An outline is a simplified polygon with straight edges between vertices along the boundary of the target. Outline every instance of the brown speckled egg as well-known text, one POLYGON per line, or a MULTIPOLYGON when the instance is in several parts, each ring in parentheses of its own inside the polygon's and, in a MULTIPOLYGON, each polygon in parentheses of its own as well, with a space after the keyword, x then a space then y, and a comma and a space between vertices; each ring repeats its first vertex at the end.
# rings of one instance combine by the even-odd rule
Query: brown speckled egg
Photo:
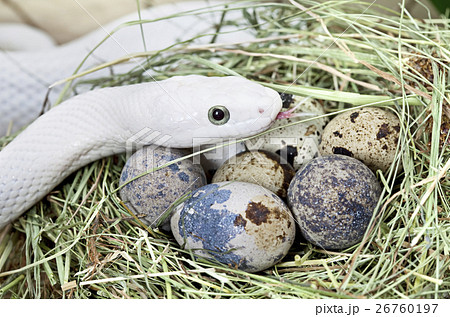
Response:
POLYGON ((190 198, 181 204, 176 210, 171 219, 172 233, 179 244, 186 249, 190 249, 196 255, 212 259, 234 268, 249 272, 254 272, 266 269, 279 262, 288 252, 294 241, 295 235, 295 224, 292 214, 285 203, 273 193, 258 185, 242 182, 223 182, 215 184, 209 184, 193 192, 190 198))
POLYGON ((320 146, 320 152, 322 155, 333 154, 338 154, 350 156, 360 160, 368 166, 374 172, 379 169, 383 172, 387 171, 394 160, 397 145, 400 132, 400 122, 398 118, 394 113, 380 108, 370 107, 352 110, 340 114, 332 119, 324 129, 320 146))
POLYGON ((288 204, 298 223, 302 234, 309 242, 322 248, 331 250, 344 249, 360 242, 368 226, 381 194, 381 188, 373 172, 359 160, 341 155, 330 155, 314 159, 297 172, 288 189, 288 204))
POLYGON ((216 172, 213 177, 212 183, 216 183, 226 181, 238 181, 252 183, 260 185, 268 189, 284 199, 287 193, 287 189, 291 180, 295 173, 294 169, 288 163, 283 161, 277 154, 266 151, 248 151, 239 154, 226 161, 216 172))
MULTIPOLYGON (((277 154, 281 156, 297 170, 303 165, 318 155, 319 151, 319 145, 324 127, 328 121, 327 117, 318 118, 286 127, 281 127, 287 124, 304 120, 311 117, 296 117, 276 120, 270 129, 276 129, 256 138, 246 141, 247 148, 250 150, 266 150, 277 154)), ((303 112, 317 114, 317 116, 325 114, 323 107, 318 101, 308 98, 303 98, 296 96, 293 102, 293 107, 298 106, 294 113, 301 113, 303 112)))
POLYGON ((227 139, 220 143, 214 144, 203 145, 199 148, 202 150, 206 149, 213 148, 213 149, 204 153, 200 154, 200 162, 206 174, 208 180, 211 180, 214 174, 220 166, 224 164, 226 160, 238 154, 246 151, 246 147, 244 142, 236 142, 235 140, 227 139))

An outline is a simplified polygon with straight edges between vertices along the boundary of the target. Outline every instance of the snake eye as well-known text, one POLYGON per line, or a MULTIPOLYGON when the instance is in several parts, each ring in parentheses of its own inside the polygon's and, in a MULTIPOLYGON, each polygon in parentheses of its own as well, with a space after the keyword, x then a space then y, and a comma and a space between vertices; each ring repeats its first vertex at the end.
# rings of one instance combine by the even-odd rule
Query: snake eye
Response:
POLYGON ((230 115, 228 109, 223 106, 217 105, 212 107, 211 107, 208 112, 208 117, 210 122, 216 125, 222 125, 229 121, 230 115))

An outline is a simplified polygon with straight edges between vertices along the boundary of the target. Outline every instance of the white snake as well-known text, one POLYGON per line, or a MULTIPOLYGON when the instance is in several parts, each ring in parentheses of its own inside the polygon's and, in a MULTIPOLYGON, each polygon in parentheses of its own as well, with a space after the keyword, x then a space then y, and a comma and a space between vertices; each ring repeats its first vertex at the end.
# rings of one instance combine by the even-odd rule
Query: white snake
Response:
POLYGON ((150 143, 179 148, 193 147, 193 142, 200 144, 217 142, 224 138, 234 138, 250 136, 267 129, 275 119, 283 104, 278 93, 268 88, 239 77, 206 77, 193 75, 174 77, 164 81, 95 90, 69 99, 40 117, 0 152, 0 227, 12 221, 42 198, 72 172, 85 165, 100 158, 125 151, 136 135, 141 135, 142 131, 151 133, 155 132, 160 138, 150 139, 150 143), (229 120, 218 126, 215 121, 221 121, 220 111, 229 111, 229 120), (216 108, 219 112, 217 120, 211 119, 210 110, 216 108))
MULTIPOLYGON (((64 45, 37 50, 15 51, 0 50, 0 137, 5 135, 11 124, 13 133, 37 118, 42 109, 49 86, 54 83, 71 76, 89 52, 113 30, 124 23, 139 20, 138 13, 133 13, 101 27, 96 31, 64 45)), ((217 2, 204 0, 204 1, 181 2, 153 7, 141 11, 141 19, 153 22, 142 24, 142 31, 140 25, 129 25, 121 28, 97 48, 87 59, 83 65, 82 70, 90 69, 94 66, 137 52, 161 50, 182 41, 188 40, 200 34, 205 35, 195 40, 194 44, 209 43, 216 30, 216 26, 220 23, 224 6, 217 2), (182 13, 194 9, 195 13, 184 14, 182 13)), ((254 39, 254 35, 249 30, 240 30, 230 25, 221 28, 217 41, 224 43, 254 39)), ((0 44, 9 39, 8 33, 14 34, 14 38, 19 40, 26 35, 16 27, 9 32, 7 25, 0 28, 0 44)), ((235 20, 242 19, 242 11, 238 9, 230 10, 239 6, 229 4, 225 16, 227 20, 235 20)), ((116 65, 112 70, 116 73, 123 73, 138 66, 135 60, 133 63, 116 65)), ((49 103, 53 104, 61 91, 61 85, 51 91, 49 103)), ((89 75, 89 79, 109 75, 109 69, 89 75)))
POLYGON ((81 94, 69 99, 40 117, 34 122, 0 152, 0 228, 11 222, 41 199, 72 172, 85 165, 100 158, 125 151, 130 141, 143 132, 154 132, 162 138, 141 141, 145 143, 162 144, 169 147, 190 147, 195 143, 199 144, 216 142, 223 138, 236 138, 254 135, 268 128, 275 119, 282 106, 281 98, 275 91, 239 77, 206 77, 193 75, 191 76, 173 77, 167 80, 120 87, 104 88, 81 94))

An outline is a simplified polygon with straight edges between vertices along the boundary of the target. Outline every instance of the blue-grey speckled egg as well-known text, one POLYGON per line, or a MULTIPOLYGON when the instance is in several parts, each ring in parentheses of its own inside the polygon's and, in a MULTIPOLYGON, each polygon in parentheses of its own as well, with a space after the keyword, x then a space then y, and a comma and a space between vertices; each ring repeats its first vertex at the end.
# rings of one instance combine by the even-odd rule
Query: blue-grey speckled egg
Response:
POLYGON ((285 256, 292 245, 295 237, 295 224, 292 214, 286 205, 277 195, 258 185, 242 182, 223 182, 207 185, 193 192, 190 198, 177 208, 171 219, 171 225, 172 231, 178 243, 186 249, 191 249, 196 255, 214 259, 231 267, 250 272, 254 272, 266 269, 277 263, 285 256))
MULTIPOLYGON (((120 191, 120 196, 129 209, 139 216, 143 216, 141 219, 146 225, 154 227, 161 225, 167 230, 169 226, 169 217, 165 213, 171 205, 173 203, 182 196, 206 184, 206 178, 203 170, 199 164, 193 164, 192 159, 185 159, 136 179, 125 185, 120 191)), ((133 154, 127 161, 122 171, 120 179, 120 186, 139 175, 156 167, 161 166, 188 154, 186 150, 162 148, 144 147, 133 154)))
POLYGON ((381 187, 372 171, 357 159, 341 155, 330 155, 314 159, 296 173, 288 189, 288 203, 299 225, 302 235, 310 242, 324 249, 343 249, 360 242, 367 228, 380 197, 381 187))

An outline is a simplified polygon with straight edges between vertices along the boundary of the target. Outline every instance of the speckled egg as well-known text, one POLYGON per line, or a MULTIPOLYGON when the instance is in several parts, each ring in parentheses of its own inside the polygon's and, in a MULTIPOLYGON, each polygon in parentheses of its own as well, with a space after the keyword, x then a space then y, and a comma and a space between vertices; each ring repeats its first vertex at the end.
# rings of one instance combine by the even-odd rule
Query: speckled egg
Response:
POLYGON ((242 182, 223 182, 205 186, 193 192, 191 197, 177 208, 171 219, 172 233, 179 244, 186 249, 192 250, 196 255, 218 261, 231 267, 249 272, 254 272, 266 269, 277 263, 285 256, 292 245, 295 237, 295 223, 291 213, 284 202, 273 193, 258 185, 242 182))
POLYGON ((287 194, 287 189, 295 172, 291 165, 283 160, 280 156, 274 153, 266 151, 249 151, 238 154, 226 161, 217 171, 212 179, 212 183, 216 183, 226 181, 239 181, 258 184, 270 190, 280 197, 285 198, 287 194))
POLYGON ((331 250, 344 249, 360 242, 368 226, 381 193, 381 188, 373 172, 359 160, 341 155, 330 155, 316 158, 310 162, 297 172, 288 189, 288 203, 296 219, 302 234, 309 242, 322 248, 331 250))
MULTIPOLYGON (((276 129, 256 138, 246 141, 246 145, 249 150, 266 150, 278 154, 286 160, 297 170, 303 165, 318 155, 319 149, 319 145, 324 127, 329 120, 325 117, 319 118, 294 125, 286 127, 281 127, 287 124, 304 120, 310 118, 306 116, 304 117, 295 117, 287 119, 276 120, 270 129, 276 129)), ((312 113, 318 116, 325 114, 323 107, 318 101, 308 98, 302 98, 297 96, 292 101, 293 107, 298 106, 294 113, 312 113)))
POLYGON ((206 184, 206 178, 203 170, 199 164, 193 164, 192 159, 185 159, 150 173, 128 183, 132 179, 156 167, 162 166, 176 159, 184 157, 189 152, 179 149, 171 149, 160 147, 156 148, 149 146, 136 151, 127 161, 122 171, 119 185, 127 184, 121 189, 119 193, 121 198, 129 209, 137 215, 147 225, 153 227, 160 225, 165 229, 169 229, 169 223, 170 217, 165 213, 171 205, 173 203, 182 196, 206 184))
POLYGON ((383 172, 387 171, 394 160, 400 131, 400 122, 398 118, 393 112, 379 108, 369 107, 344 112, 332 119, 324 129, 320 149, 321 155, 334 154, 340 154, 349 156, 361 160, 374 172, 379 169, 383 172))
POLYGON ((245 142, 234 142, 237 140, 226 140, 223 142, 218 144, 208 145, 204 145, 199 148, 202 150, 207 149, 213 147, 214 149, 201 154, 200 159, 201 164, 207 176, 210 181, 214 174, 227 160, 236 155, 242 152, 246 152, 245 142))

